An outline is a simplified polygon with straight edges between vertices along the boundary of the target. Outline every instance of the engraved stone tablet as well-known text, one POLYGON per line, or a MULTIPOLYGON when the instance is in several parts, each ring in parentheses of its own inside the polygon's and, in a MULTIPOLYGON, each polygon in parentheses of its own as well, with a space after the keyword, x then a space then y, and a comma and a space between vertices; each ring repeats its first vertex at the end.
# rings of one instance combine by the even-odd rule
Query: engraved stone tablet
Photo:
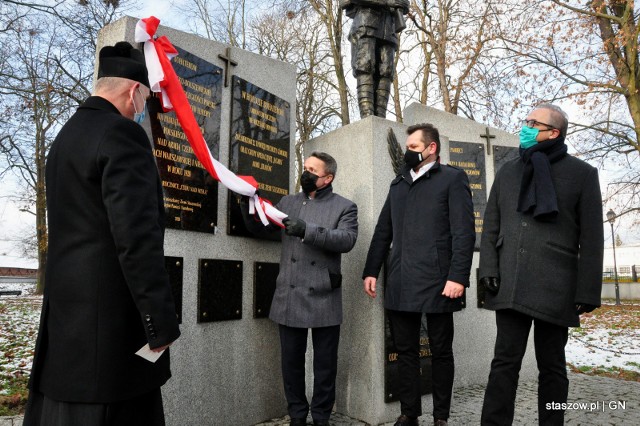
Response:
MULTIPOLYGON (((148 104, 155 155, 163 187, 167 228, 214 233, 217 220, 218 184, 208 173, 197 159, 174 112, 162 113, 159 99, 153 97, 148 104)), ((222 81, 221 68, 177 47, 179 55, 172 60, 173 66, 181 82, 194 114, 213 157, 218 158, 220 135, 222 81)))
POLYGON ((467 173, 472 194, 472 198, 474 209, 475 231, 476 231, 475 250, 479 250, 483 224, 483 219, 484 213, 487 203, 486 178, 484 144, 450 141, 449 145, 450 155, 450 160, 449 164, 461 168, 467 173))
MULTIPOLYGON (((253 176, 259 184, 260 195, 275 204, 284 196, 288 194, 290 162, 290 103, 249 82, 234 75, 232 82, 232 100, 230 134, 230 160, 229 169, 239 175, 253 176)), ((229 235, 253 236, 245 227, 236 197, 230 193, 229 200, 229 218, 227 231, 229 235)))

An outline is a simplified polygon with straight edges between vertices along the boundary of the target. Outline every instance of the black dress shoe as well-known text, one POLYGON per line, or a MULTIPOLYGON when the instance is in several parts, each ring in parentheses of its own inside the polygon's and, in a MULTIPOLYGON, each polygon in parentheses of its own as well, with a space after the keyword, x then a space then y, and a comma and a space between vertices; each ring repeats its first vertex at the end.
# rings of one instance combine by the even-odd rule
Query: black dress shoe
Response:
POLYGON ((448 425, 447 420, 441 419, 435 419, 434 422, 434 426, 446 426, 448 425))
POLYGON ((419 423, 418 418, 410 417, 405 415, 401 415, 397 420, 394 426, 419 426, 419 423))
POLYGON ((289 425, 292 426, 306 426, 306 418, 291 418, 289 425))
POLYGON ((313 423, 314 426, 330 426, 329 420, 314 420, 313 423))

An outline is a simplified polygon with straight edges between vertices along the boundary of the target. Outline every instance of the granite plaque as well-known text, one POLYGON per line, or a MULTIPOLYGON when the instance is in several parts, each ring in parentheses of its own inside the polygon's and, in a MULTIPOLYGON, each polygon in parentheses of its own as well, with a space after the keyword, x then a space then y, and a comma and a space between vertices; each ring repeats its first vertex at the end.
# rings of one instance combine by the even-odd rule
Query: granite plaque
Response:
POLYGON ((475 230, 476 234, 475 246, 475 250, 480 251, 480 241, 482 232, 484 212, 487 204, 486 177, 485 158, 485 149, 484 145, 473 143, 450 141, 449 145, 450 155, 450 159, 449 164, 461 168, 467 173, 472 194, 472 198, 474 209, 475 230))
POLYGON ((276 282, 279 272, 279 263, 254 262, 254 318, 264 318, 268 317, 273 297, 276 287, 276 282))
MULTIPOLYGON (((388 317, 385 310, 385 402, 391 402, 398 401, 398 396, 399 380, 397 354, 394 344, 388 317)), ((426 316, 423 315, 420 333, 420 347, 419 351, 420 363, 420 385, 421 395, 432 393, 432 364, 431 353, 429 347, 427 332, 426 316)))
POLYGON ((198 305, 198 323, 242 319, 242 261, 211 259, 199 259, 198 305))
POLYGON ((179 325, 182 323, 182 305, 183 283, 183 257, 177 257, 165 256, 165 268, 168 274, 174 300, 179 325))
MULTIPOLYGON (((148 104, 155 155, 162 181, 167 228, 201 232, 214 233, 217 222, 218 183, 208 173, 196 157, 174 112, 163 113, 158 99, 153 97, 148 104)), ((221 112, 220 105, 222 94, 222 69, 176 46, 179 53, 171 62, 181 82, 194 114, 213 157, 217 159, 219 152, 221 112)))
MULTIPOLYGON (((230 158, 229 169, 239 175, 253 176, 259 184, 260 195, 275 204, 284 196, 288 194, 290 171, 290 103, 243 79, 233 75, 230 135, 230 158)), ((236 197, 229 194, 229 216, 227 234, 239 236, 253 236, 245 227, 236 197)))
POLYGON ((519 157, 519 147, 497 146, 493 145, 494 172, 497 173, 500 168, 507 162, 511 160, 519 157))

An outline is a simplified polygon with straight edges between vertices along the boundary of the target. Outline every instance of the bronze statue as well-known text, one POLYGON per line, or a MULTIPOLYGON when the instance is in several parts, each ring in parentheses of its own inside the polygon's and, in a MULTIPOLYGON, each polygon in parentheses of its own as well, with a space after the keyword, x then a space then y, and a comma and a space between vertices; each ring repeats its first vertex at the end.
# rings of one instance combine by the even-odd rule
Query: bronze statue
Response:
POLYGON ((397 33, 401 32, 405 27, 405 20, 404 15, 408 13, 409 7, 409 0, 340 0, 340 7, 345 10, 346 15, 354 20, 348 38, 352 46, 352 69, 357 81, 357 94, 361 118, 371 115, 385 117, 390 93, 391 84, 394 74, 394 58, 398 43, 397 33))

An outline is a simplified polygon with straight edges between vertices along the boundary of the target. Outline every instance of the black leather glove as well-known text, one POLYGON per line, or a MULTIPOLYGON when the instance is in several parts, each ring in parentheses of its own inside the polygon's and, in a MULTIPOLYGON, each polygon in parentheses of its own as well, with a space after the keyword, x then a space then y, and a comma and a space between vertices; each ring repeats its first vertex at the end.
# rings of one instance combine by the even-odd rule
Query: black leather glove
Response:
POLYGON ((575 304, 576 314, 579 315, 591 312, 597 308, 597 306, 589 304, 583 303, 577 303, 575 304))
POLYGON ((500 286, 500 279, 496 277, 483 277, 480 279, 480 283, 484 286, 486 290, 492 294, 497 294, 499 290, 500 286))
POLYGON ((302 238, 305 236, 306 224, 303 220, 296 218, 290 216, 282 220, 285 227, 285 233, 290 236, 296 236, 302 238))

